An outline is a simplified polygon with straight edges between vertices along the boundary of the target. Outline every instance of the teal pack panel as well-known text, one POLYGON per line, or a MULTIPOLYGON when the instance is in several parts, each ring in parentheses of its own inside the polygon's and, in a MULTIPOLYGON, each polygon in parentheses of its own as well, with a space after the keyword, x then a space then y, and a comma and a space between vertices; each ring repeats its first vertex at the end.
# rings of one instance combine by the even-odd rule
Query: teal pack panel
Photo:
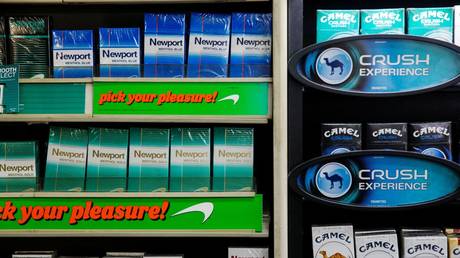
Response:
POLYGON ((27 114, 84 114, 85 110, 85 84, 81 83, 45 84, 20 84, 20 113, 27 114))

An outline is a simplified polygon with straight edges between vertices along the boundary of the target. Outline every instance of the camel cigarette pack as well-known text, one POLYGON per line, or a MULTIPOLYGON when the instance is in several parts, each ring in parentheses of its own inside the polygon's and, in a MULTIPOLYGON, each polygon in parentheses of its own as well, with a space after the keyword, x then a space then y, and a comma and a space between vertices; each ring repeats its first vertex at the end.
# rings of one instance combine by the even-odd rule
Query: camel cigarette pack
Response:
POLYGON ((365 35, 374 34, 405 34, 405 8, 398 8, 396 9, 371 9, 361 10, 361 34, 365 35))
POLYGON ((144 77, 184 77, 185 49, 185 14, 173 14, 147 13, 144 17, 145 22, 144 51, 144 77))
POLYGON ((5 65, 7 62, 6 37, 5 22, 5 18, 0 16, 0 65, 5 65))
POLYGON ((359 35, 360 21, 360 10, 317 10, 317 28, 316 35, 317 43, 334 39, 359 35))
POLYGON ((53 58, 53 72, 55 78, 77 78, 92 77, 93 75, 94 54, 93 49, 93 32, 90 30, 53 30, 52 34, 53 58))
POLYGON ((337 154, 361 149, 362 142, 361 129, 361 124, 321 124, 321 134, 322 132, 321 143, 322 155, 337 154))
POLYGON ((125 129, 93 128, 89 128, 89 135, 88 156, 87 167, 86 191, 95 192, 106 191, 124 191, 126 188, 127 168, 128 156, 128 137, 129 131, 125 129))
POLYGON ((409 125, 409 150, 428 155, 449 160, 452 160, 451 126, 451 122, 433 122, 431 123, 413 123, 409 125))
POLYGON ((210 167, 211 161, 210 138, 210 128, 173 128, 171 131, 170 186, 170 191, 182 192, 185 191, 189 192, 198 191, 210 191, 210 167))
POLYGON ((442 8, 407 8, 408 20, 408 34, 417 36, 421 36, 435 39, 452 43, 453 41, 453 8, 449 7, 444 7, 442 8))
POLYGON ((249 258, 247 257, 254 258, 269 258, 269 249, 267 248, 253 248, 233 247, 229 247, 228 250, 228 258, 249 258))
POLYGON ((99 43, 100 51, 99 55, 100 63, 100 77, 140 77, 140 32, 139 28, 99 28, 99 43))
POLYGON ((398 238, 395 230, 381 230, 379 231, 356 231, 355 234, 356 254, 356 258, 399 258, 398 238))
POLYGON ((449 258, 460 258, 460 235, 449 235, 447 236, 448 240, 449 256, 449 258))
POLYGON ((271 65, 272 28, 272 13, 232 13, 231 55, 230 62, 230 77, 267 77, 271 76, 271 65))
POLYGON ((351 225, 330 225, 328 226, 312 226, 313 255, 313 258, 335 257, 334 255, 342 257, 352 258, 355 257, 354 235, 353 226, 351 225))
POLYGON ((170 129, 152 128, 130 128, 129 168, 128 191, 155 192, 163 192, 168 190, 169 168, 170 129))
POLYGON ((227 77, 228 63, 230 44, 230 32, 231 16, 226 14, 208 13, 192 13, 191 18, 189 42, 188 67, 187 74, 188 77, 227 77))
POLYGON ((213 180, 213 191, 251 191, 253 186, 254 140, 254 128, 232 128, 216 127, 214 130, 214 145, 213 180))
POLYGON ((367 142, 366 140, 367 149, 375 149, 398 150, 407 150, 407 123, 372 123, 367 125, 367 142))
POLYGON ((36 188, 36 179, 39 173, 38 168, 38 148, 36 142, 31 141, 29 142, 0 142, 0 188, 2 192, 11 192, 34 191, 36 188))
POLYGON ((444 234, 440 233, 430 232, 407 232, 402 234, 402 241, 403 257, 407 258, 418 257, 422 257, 427 258, 431 257, 436 258, 448 258, 448 249, 447 238, 444 234))
POLYGON ((50 127, 49 139, 47 157, 45 176, 44 189, 46 191, 84 191, 86 168, 88 141, 88 131, 84 129, 57 127, 50 127))

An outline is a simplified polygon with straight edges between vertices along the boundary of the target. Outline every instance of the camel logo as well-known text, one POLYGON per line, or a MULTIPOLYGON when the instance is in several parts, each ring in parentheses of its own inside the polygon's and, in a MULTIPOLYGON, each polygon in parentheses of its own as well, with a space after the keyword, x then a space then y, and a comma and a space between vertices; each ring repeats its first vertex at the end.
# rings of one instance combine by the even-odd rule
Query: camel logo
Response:
POLYGON ((318 75, 321 80, 328 84, 335 85, 340 84, 346 81, 350 76, 352 72, 353 68, 353 62, 350 55, 343 49, 334 47, 327 49, 320 54, 316 61, 316 71, 318 75))
POLYGON ((329 198, 338 198, 343 196, 350 190, 352 183, 352 176, 348 168, 341 164, 336 162, 331 162, 322 166, 318 171, 316 175, 316 185, 319 191, 325 196, 329 198))
POLYGON ((444 159, 448 159, 447 158, 443 151, 442 151, 437 148, 430 147, 432 148, 428 148, 422 151, 422 155, 423 154, 440 158, 444 159))

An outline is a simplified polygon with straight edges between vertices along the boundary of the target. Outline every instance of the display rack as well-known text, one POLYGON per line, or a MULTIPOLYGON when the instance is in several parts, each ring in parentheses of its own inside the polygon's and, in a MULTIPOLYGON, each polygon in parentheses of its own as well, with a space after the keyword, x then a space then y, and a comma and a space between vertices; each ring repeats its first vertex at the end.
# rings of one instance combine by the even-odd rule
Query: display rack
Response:
MULTIPOLYGON (((321 130, 320 123, 374 123, 448 121, 458 122, 458 113, 460 109, 458 102, 459 96, 456 85, 451 85, 447 88, 417 95, 379 98, 375 97, 350 96, 322 91, 301 84, 291 76, 289 80, 289 104, 288 121, 289 139, 289 169, 293 170, 297 165, 317 157, 321 156, 320 142, 321 130)), ((453 200, 449 202, 431 207, 419 207, 407 210, 396 209, 390 210, 384 208, 378 209, 355 209, 334 204, 330 205, 314 201, 310 198, 302 197, 289 189, 289 253, 289 257, 312 257, 312 225, 353 224, 355 229, 396 228, 441 228, 458 226, 458 222, 455 217, 450 215, 458 205, 457 201, 453 200), (430 219, 420 214, 434 214, 430 219)), ((422 7, 438 7, 452 6, 459 4, 454 1, 408 1, 404 2, 396 1, 374 2, 370 1, 348 2, 339 1, 315 2, 300 0, 291 0, 289 4, 289 55, 293 56, 296 51, 316 43, 316 13, 317 9, 347 10, 422 7)), ((458 126, 453 128, 453 134, 458 134, 458 126)), ((452 143, 456 144, 459 140, 454 138, 452 143)))
MULTIPOLYGON (((21 79, 19 84, 37 87, 45 84, 57 87, 64 85, 78 85, 85 88, 86 98, 82 113, 74 114, 33 114, 25 113, 0 115, 0 124, 14 130, 21 127, 23 123, 36 126, 33 135, 39 135, 48 124, 63 124, 92 126, 92 124, 119 125, 138 123, 146 124, 157 123, 174 126, 204 124, 211 127, 221 124, 233 124, 247 126, 254 125, 268 140, 258 139, 264 143, 259 151, 268 157, 258 165, 259 175, 257 193, 264 194, 262 231, 244 230, 109 230, 92 231, 88 230, 3 230, 0 235, 6 242, 0 253, 5 254, 18 247, 18 241, 24 238, 36 238, 30 248, 40 247, 49 249, 61 245, 65 253, 86 254, 79 250, 75 250, 79 245, 69 246, 66 239, 73 238, 83 245, 89 245, 88 250, 100 254, 107 240, 117 238, 127 245, 121 249, 128 251, 134 249, 146 248, 150 246, 149 238, 154 236, 161 249, 168 250, 178 238, 188 242, 178 248, 178 253, 185 253, 187 257, 225 257, 228 246, 268 246, 272 257, 287 257, 287 105, 287 32, 286 28, 287 2, 280 0, 133 0, 2 0, 0 4, 0 15, 55 15, 59 17, 57 23, 58 27, 70 27, 73 19, 83 27, 98 28, 87 22, 94 18, 100 22, 99 12, 109 17, 103 23, 121 25, 116 13, 126 9, 125 19, 128 27, 140 21, 139 15, 149 10, 169 10, 189 12, 203 10, 225 12, 234 10, 255 11, 273 11, 273 78, 250 78, 194 79, 190 78, 174 79, 132 78, 44 79, 21 79), (94 83, 100 82, 142 82, 146 83, 173 82, 248 83, 264 83, 268 85, 268 113, 264 115, 179 115, 107 115, 93 114, 92 98, 94 83), (197 245, 201 250, 202 238, 207 238, 211 245, 208 252, 197 254, 197 245), (85 20, 75 14, 87 12, 89 16, 85 20), (180 3, 185 5, 176 10, 180 3), (54 239, 54 244, 46 239, 54 239), (24 3, 28 8, 24 10, 24 3)), ((44 198, 109 198, 113 199, 126 198, 253 198, 256 192, 165 193, 66 193, 36 192, 34 193, 0 193, 0 199, 17 198, 39 199, 44 198)), ((25 130, 18 130, 16 134, 20 134, 25 130)), ((117 249, 117 243, 112 247, 117 249)))

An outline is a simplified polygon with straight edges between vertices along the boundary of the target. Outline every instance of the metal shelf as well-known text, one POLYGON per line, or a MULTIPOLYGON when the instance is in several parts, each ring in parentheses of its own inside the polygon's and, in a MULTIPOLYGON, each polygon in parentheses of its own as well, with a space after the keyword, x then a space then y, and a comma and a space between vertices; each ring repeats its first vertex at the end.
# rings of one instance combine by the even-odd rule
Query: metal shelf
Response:
POLYGON ((74 114, 55 114, 57 115, 49 114, 44 115, 42 114, 4 114, 0 116, 0 122, 17 122, 38 123, 61 122, 100 122, 123 123, 133 122, 134 123, 140 122, 145 123, 150 123, 154 122, 159 123, 223 123, 246 124, 267 124, 270 117, 266 116, 198 116, 176 115, 96 115, 74 114))
POLYGON ((33 79, 20 79, 19 83, 30 83, 28 84, 37 83, 37 84, 44 83, 81 83, 104 82, 220 82, 265 82, 270 83, 273 81, 271 77, 251 78, 127 78, 105 77, 96 77, 92 78, 55 78, 33 79))
POLYGON ((59 5, 66 4, 156 4, 160 3, 165 4, 171 3, 169 4, 184 3, 184 4, 191 3, 231 3, 254 2, 268 2, 271 0, 0 0, 0 4, 61 4, 59 5))
POLYGON ((219 197, 217 198, 238 197, 253 197, 257 194, 254 192, 19 192, 15 193, 0 193, 0 198, 12 198, 33 197, 38 198, 43 197, 47 198, 51 197, 60 198, 58 197, 69 198, 188 198, 212 198, 219 197))
POLYGON ((192 230, 0 230, 0 237, 217 237, 240 238, 269 238, 269 227, 270 219, 264 215, 263 228, 261 232, 257 232, 250 230, 192 230))

